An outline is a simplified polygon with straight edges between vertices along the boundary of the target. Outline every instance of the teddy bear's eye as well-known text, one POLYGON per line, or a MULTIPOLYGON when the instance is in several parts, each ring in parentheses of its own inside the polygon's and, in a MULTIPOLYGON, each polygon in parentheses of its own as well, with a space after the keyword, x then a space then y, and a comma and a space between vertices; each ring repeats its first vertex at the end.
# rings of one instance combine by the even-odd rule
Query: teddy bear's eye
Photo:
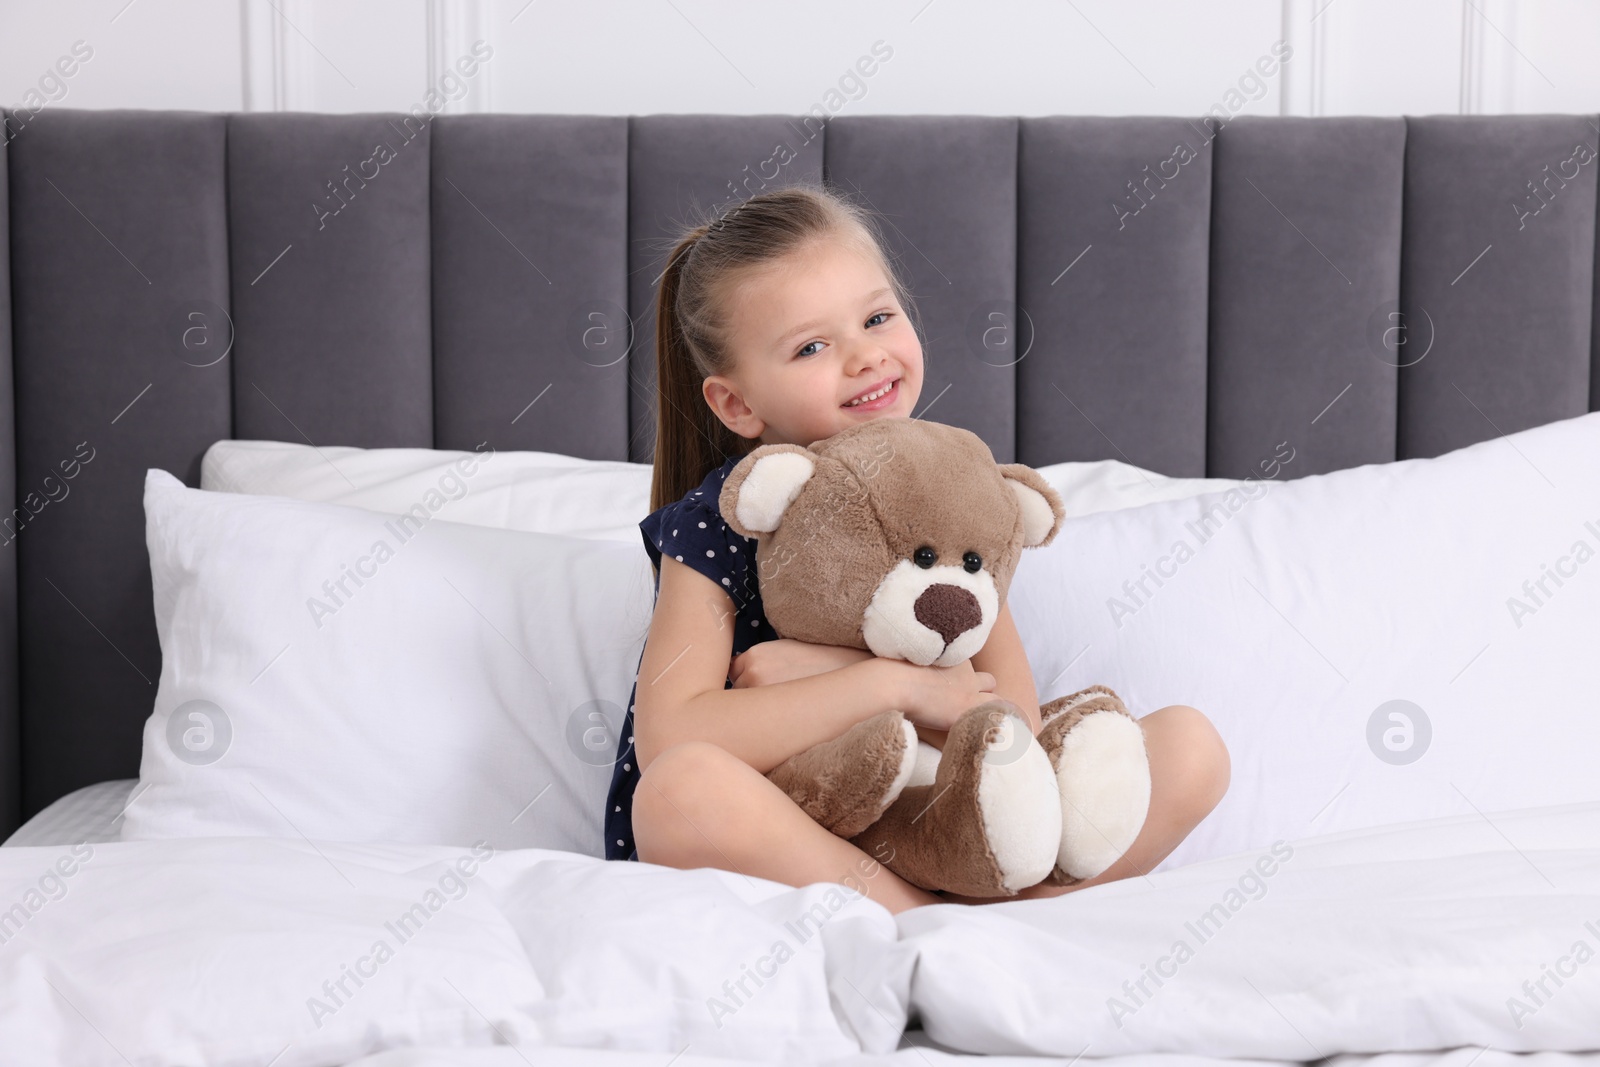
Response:
POLYGON ((983 562, 981 557, 978 553, 971 551, 967 551, 963 557, 965 570, 970 573, 975 573, 981 569, 983 562))
POLYGON ((931 547, 923 546, 914 551, 913 560, 916 565, 924 569, 931 568, 937 560, 937 555, 931 547))

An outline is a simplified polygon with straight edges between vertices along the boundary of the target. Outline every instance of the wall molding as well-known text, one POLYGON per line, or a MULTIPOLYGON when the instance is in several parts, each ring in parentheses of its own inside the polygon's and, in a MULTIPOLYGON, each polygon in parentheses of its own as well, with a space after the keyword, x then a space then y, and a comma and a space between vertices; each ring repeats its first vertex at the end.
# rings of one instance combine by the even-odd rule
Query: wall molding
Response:
MULTIPOLYGON (((471 54, 473 44, 481 39, 492 45, 491 24, 491 4, 486 0, 427 0, 427 89, 436 91, 445 72, 453 70, 456 61, 471 54)), ((447 100, 443 112, 453 114, 489 112, 492 108, 492 88, 493 64, 481 64, 472 78, 465 80, 469 90, 458 100, 447 100)))
POLYGON ((1460 31, 1461 35, 1460 114, 1513 113, 1519 57, 1508 39, 1515 39, 1517 10, 1511 0, 1462 0, 1460 31))
POLYGON ((241 0, 241 64, 244 111, 315 111, 314 54, 302 34, 312 21, 311 0, 241 0))
MULTIPOLYGON (((1592 111, 1593 77, 1582 63, 1584 34, 1592 35, 1600 10, 1580 21, 1555 17, 1512 0, 1470 0, 1417 7, 1397 28, 1381 6, 1342 0, 1281 0, 1255 12, 1247 27, 1215 29, 1217 37, 1246 33, 1254 40, 1277 34, 1294 49, 1278 76, 1278 113, 1287 116, 1393 112, 1382 89, 1395 63, 1408 67, 1392 86, 1410 110, 1476 115, 1559 109, 1570 99, 1579 111, 1592 111), (1372 47, 1376 37, 1399 28, 1417 48, 1372 47)), ((441 113, 478 113, 541 107, 520 79, 509 79, 511 54, 530 45, 510 22, 530 7, 522 0, 498 8, 489 0, 428 0, 383 20, 319 19, 318 0, 238 0, 242 111, 323 111, 333 106, 375 110, 403 91, 404 102, 389 106, 398 111, 437 92, 441 113), (368 63, 386 41, 403 52, 388 67, 404 66, 382 85, 345 92, 318 45, 337 55, 362 55, 368 63), (450 74, 479 40, 495 46, 495 62, 479 63, 462 93, 450 74)), ((214 78, 225 82, 234 78, 232 62, 218 62, 214 78)), ((575 54, 555 58, 575 70, 583 66, 575 54)))
POLYGON ((1281 36, 1293 50, 1290 60, 1284 64, 1280 93, 1280 115, 1317 116, 1324 113, 1326 102, 1327 49, 1329 10, 1337 0, 1283 0, 1281 11, 1281 36))

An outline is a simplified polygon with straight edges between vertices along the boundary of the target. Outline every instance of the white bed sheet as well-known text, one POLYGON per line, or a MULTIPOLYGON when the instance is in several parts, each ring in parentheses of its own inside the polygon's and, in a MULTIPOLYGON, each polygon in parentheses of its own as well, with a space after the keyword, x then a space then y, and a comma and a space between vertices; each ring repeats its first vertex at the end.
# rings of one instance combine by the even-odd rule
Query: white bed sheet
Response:
POLYGON ((1235 1058, 1312 1059, 1348 1052, 1415 1051, 1470 1045, 1513 1050, 1600 1050, 1600 804, 1591 803, 1445 817, 1283 843, 1283 853, 1243 853, 1096 887, 1069 898, 1019 902, 966 910, 918 908, 899 916, 900 943, 918 955, 911 1001, 929 1035, 953 1049, 1061 1056, 1180 1052, 1235 1058))
MULTIPOLYGON (((1318 1067, 1600 1067, 1600 1053, 1509 1053, 1491 1049, 1463 1048, 1436 1052, 1333 1056, 1318 1067)), ((488 1049, 413 1049, 388 1051, 354 1061, 347 1067, 527 1067, 528 1062, 517 1049, 505 1046, 488 1049)), ((858 1054, 827 1062, 829 1067, 958 1067, 975 1062, 972 1055, 959 1055, 925 1044, 919 1033, 916 1042, 888 1054, 858 1054)), ((540 1049, 536 1062, 542 1067, 663 1067, 660 1054, 578 1049, 540 1049)), ((1074 1061, 1080 1067, 1242 1067, 1242 1061, 1177 1054, 1146 1054, 1097 1058, 1085 1056, 1074 1061)), ((1068 1062, 1056 1057, 1026 1057, 997 1055, 981 1057, 982 1067, 1061 1067, 1068 1062)), ((671 1060, 671 1067, 725 1067, 728 1061, 687 1052, 671 1060)), ((1287 1067, 1299 1061, 1256 1061, 1247 1061, 1249 1067, 1287 1067)))
POLYGON ((1507 1057, 1512 1051, 1600 1051, 1600 958, 1571 963, 1576 942, 1600 947, 1600 804, 1460 816, 1296 841, 1254 895, 1239 888, 1259 857, 1241 854, 1041 901, 920 908, 897 917, 826 882, 799 889, 710 869, 688 872, 534 849, 493 853, 450 895, 437 894, 464 850, 227 837, 0 849, 0 1049, 27 1051, 29 1060, 75 1063, 400 1064, 712 1062, 954 1063, 958 1052, 995 1054, 994 1063, 1102 1062, 1120 1067, 1184 1067, 1227 1060, 1456 1067, 1577 1062, 1581 1057, 1507 1057), (339 1004, 325 993, 400 916, 433 892, 439 906, 339 1004), (1162 985, 1135 1001, 1122 985, 1158 965, 1195 919, 1220 902, 1228 915, 1162 985), (1524 987, 1554 967, 1568 976, 1536 1002, 1524 987), (1137 1010, 1117 1016, 1108 1005, 1117 996, 1137 1010), (1516 1018, 1513 997, 1535 1010, 1516 1018), (68 860, 74 872, 47 881, 68 860))

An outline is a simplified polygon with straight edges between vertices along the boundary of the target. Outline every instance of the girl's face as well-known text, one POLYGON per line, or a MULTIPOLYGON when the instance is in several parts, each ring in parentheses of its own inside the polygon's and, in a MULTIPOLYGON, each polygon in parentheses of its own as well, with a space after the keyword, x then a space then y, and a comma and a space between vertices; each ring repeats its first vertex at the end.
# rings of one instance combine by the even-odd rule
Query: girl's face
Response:
POLYGON ((774 268, 759 273, 732 291, 728 330, 735 366, 732 374, 706 377, 702 392, 712 408, 734 432, 763 444, 786 443, 807 447, 865 419, 911 416, 922 386, 923 360, 920 342, 879 263, 845 241, 814 241, 774 268), (888 384, 889 392, 865 404, 849 405, 851 399, 881 391, 888 384))

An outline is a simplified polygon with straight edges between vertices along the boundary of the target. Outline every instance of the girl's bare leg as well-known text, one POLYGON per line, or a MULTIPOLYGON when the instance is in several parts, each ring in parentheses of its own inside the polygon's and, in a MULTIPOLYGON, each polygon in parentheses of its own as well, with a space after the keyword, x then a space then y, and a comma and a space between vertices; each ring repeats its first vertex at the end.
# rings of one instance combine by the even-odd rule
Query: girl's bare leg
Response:
POLYGON ((818 882, 837 882, 864 894, 895 913, 920 905, 947 902, 938 896, 905 882, 867 853, 818 825, 771 781, 738 758, 711 742, 691 741, 666 747, 643 772, 635 791, 632 820, 639 860, 683 869, 714 867, 799 887, 818 882))
POLYGON ((979 904, 1055 896, 1102 883, 1148 873, 1194 829, 1225 795, 1231 777, 1231 764, 1225 744, 1209 719, 1195 708, 1171 704, 1138 719, 1144 733, 1151 774, 1151 797, 1146 821, 1128 851, 1101 874, 1068 887, 1037 885, 1006 898, 972 898, 940 893, 940 898, 951 903, 979 904))

